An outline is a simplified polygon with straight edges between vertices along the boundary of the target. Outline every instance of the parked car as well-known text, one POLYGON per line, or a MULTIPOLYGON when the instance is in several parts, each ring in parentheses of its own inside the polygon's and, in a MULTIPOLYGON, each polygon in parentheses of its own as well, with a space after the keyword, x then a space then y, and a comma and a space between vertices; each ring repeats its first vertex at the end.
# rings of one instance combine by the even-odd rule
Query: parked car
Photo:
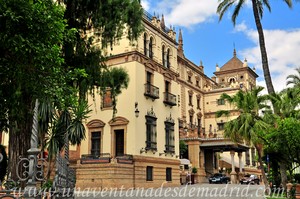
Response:
POLYGON ((252 175, 248 174, 244 176, 240 181, 241 184, 258 184, 259 186, 260 180, 257 175, 251 174, 252 175))
POLYGON ((220 173, 216 173, 214 174, 209 178, 209 182, 210 184, 213 183, 223 183, 227 184, 230 180, 231 179, 224 174, 220 173))

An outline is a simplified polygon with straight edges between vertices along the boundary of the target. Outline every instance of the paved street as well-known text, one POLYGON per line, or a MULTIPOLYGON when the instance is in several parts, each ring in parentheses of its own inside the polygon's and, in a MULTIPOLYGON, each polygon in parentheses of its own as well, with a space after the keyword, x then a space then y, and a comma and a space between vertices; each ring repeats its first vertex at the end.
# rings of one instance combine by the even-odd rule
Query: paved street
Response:
POLYGON ((200 185, 191 185, 169 188, 146 189, 142 189, 132 190, 133 189, 119 191, 111 190, 110 189, 101 191, 97 190, 87 190, 76 193, 76 199, 87 198, 150 198, 172 198, 176 199, 183 198, 203 198, 220 199, 218 198, 229 199, 264 199, 263 192, 264 194, 264 186, 258 185, 247 185, 215 184, 202 184, 200 185))

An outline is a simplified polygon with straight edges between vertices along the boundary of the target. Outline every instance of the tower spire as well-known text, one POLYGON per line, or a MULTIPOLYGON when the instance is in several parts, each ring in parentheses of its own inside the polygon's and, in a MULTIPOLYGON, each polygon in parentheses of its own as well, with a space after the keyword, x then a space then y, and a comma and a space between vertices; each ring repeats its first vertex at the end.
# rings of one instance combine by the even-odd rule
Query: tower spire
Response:
POLYGON ((236 57, 236 52, 235 43, 233 43, 234 51, 233 52, 233 56, 236 57))
POLYGON ((161 23, 161 27, 164 31, 165 27, 164 16, 162 13, 161 23))
POLYGON ((183 43, 182 32, 180 28, 179 30, 178 45, 178 47, 179 55, 183 55, 183 43))

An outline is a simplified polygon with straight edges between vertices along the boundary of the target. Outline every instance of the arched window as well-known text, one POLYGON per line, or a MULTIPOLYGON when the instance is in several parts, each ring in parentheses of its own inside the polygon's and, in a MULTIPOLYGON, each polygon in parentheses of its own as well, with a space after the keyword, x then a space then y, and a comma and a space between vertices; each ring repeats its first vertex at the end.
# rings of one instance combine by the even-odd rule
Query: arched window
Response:
POLYGON ((167 50, 166 59, 166 64, 167 68, 170 68, 170 59, 169 61, 170 55, 170 49, 167 50))
POLYGON ((147 55, 147 35, 148 34, 144 33, 144 55, 148 56, 147 55))
POLYGON ((149 46, 149 56, 152 60, 153 56, 153 39, 154 38, 150 37, 149 46))
POLYGON ((165 65, 165 47, 163 44, 162 49, 162 61, 164 67, 165 65))
POLYGON ((229 80, 230 84, 234 84, 235 82, 235 78, 230 78, 230 82, 229 80))

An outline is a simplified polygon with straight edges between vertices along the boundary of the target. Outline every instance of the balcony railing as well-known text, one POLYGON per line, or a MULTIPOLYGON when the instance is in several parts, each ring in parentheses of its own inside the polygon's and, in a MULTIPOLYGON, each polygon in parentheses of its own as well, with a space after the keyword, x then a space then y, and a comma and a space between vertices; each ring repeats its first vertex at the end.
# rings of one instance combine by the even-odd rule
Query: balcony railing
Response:
POLYGON ((152 150, 157 151, 157 142, 147 141, 146 142, 146 148, 144 149, 148 150, 152 150))
POLYGON ((127 164, 132 164, 133 162, 133 155, 128 154, 124 154, 121 156, 117 156, 116 158, 118 163, 127 164))
POLYGON ((165 145, 165 153, 175 153, 175 146, 173 145, 165 145))
POLYGON ((166 92, 164 92, 164 100, 163 102, 168 105, 172 106, 176 106, 176 95, 166 92))
POLYGON ((159 97, 159 88, 155 86, 150 84, 151 83, 146 83, 145 86, 145 91, 144 95, 153 99, 158 99, 159 97))
POLYGON ((106 163, 110 163, 111 159, 110 153, 101 153, 99 154, 83 154, 81 157, 81 164, 95 164, 106 163))

